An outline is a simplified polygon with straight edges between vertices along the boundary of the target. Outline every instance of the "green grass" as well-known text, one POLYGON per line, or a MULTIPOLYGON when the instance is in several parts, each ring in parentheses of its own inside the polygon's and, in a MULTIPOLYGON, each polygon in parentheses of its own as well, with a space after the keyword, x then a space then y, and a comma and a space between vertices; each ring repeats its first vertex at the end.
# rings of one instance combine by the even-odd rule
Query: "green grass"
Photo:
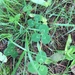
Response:
MULTIPOLYGON (((60 73, 54 74, 54 72, 52 69, 51 64, 55 65, 59 64, 58 61, 64 61, 65 59, 68 60, 70 62, 75 60, 73 58, 72 60, 66 59, 65 50, 68 34, 70 34, 74 33, 75 27, 75 23, 73 22, 75 18, 75 4, 74 6, 75 0, 63 0, 61 1, 57 0, 55 1, 47 0, 52 2, 48 3, 41 4, 41 1, 36 3, 29 0, 1 0, 0 3, 0 41, 7 40, 8 42, 7 48, 2 51, 8 58, 13 59, 11 62, 8 59, 7 63, 9 66, 9 63, 12 63, 12 67, 11 72, 9 75, 16 75, 17 73, 23 75, 28 75, 30 71, 30 72, 35 74, 38 73, 38 75, 41 75, 42 73, 42 69, 39 68, 42 66, 47 67, 48 70, 47 75, 55 75, 59 74, 64 75, 69 75, 68 72, 71 71, 70 68, 70 64, 66 66, 65 71, 60 73), (41 63, 41 60, 43 60, 44 57, 40 55, 38 56, 40 60, 40 63, 38 60, 37 62, 38 64, 36 68, 36 66, 35 60, 36 62, 36 57, 40 52, 41 51, 45 52, 47 57, 45 61, 41 63), (31 64, 33 65, 31 65, 34 70, 28 71, 28 69, 31 69, 28 66, 29 62, 31 64), (20 52, 21 51, 19 55, 18 48, 20 52), (38 65, 40 65, 39 67, 38 69, 38 65), (55 59, 56 57, 57 59, 57 60, 55 59), (17 50, 17 55, 16 53, 17 50), (65 55, 65 58, 64 57, 65 55)), ((4 74, 4 75, 8 74, 6 73, 7 71, 5 67, 1 67, 3 73, 0 75, 4 74)), ((2 66, 1 64, 3 64, 7 66, 6 64, 1 62, 0 67, 1 66, 2 66)), ((75 45, 73 44, 75 43, 71 42, 73 46, 75 45)), ((72 64, 73 66, 75 63, 74 61, 72 64)), ((72 39, 71 37, 72 41, 75 41, 72 39)), ((69 56, 69 52, 67 52, 68 54, 69 56)), ((72 55, 74 53, 73 51, 72 55)), ((72 52, 72 47, 71 50, 72 52)), ((69 46, 71 46, 70 44, 69 46)))

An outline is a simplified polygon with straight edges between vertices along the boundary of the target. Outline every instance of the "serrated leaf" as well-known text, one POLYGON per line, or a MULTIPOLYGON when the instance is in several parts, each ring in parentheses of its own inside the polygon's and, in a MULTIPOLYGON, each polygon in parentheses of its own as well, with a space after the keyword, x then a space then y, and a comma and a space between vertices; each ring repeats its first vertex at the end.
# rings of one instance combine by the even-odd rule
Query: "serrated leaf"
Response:
POLYGON ((17 57, 18 53, 17 52, 15 49, 15 45, 9 42, 7 47, 4 51, 4 54, 7 56, 11 55, 13 58, 17 57))
POLYGON ((28 24, 31 28, 32 27, 35 25, 33 20, 31 19, 28 20, 28 24))
POLYGON ((48 68, 44 65, 40 65, 39 70, 40 75, 47 75, 48 71, 48 68))
POLYGON ((36 56, 36 61, 40 63, 44 63, 47 58, 47 56, 45 52, 41 50, 36 56))
POLYGON ((31 36, 32 41, 37 42, 41 41, 40 40, 40 34, 36 33, 32 34, 32 38, 31 36))
POLYGON ((44 34, 45 32, 47 34, 49 31, 49 27, 46 25, 40 25, 39 27, 39 31, 44 34))
POLYGON ((0 61, 4 63, 8 62, 7 61, 7 57, 3 54, 0 52, 0 61))
POLYGON ((51 40, 51 39, 50 35, 46 34, 43 34, 41 40, 43 44, 48 44, 51 40))
MULTIPOLYGON (((37 73, 34 67, 33 68, 31 61, 28 65, 28 71, 33 74, 37 74, 37 73)), ((39 66, 38 62, 34 61, 33 60, 34 64, 34 65, 36 68, 37 70, 39 67, 39 66)))

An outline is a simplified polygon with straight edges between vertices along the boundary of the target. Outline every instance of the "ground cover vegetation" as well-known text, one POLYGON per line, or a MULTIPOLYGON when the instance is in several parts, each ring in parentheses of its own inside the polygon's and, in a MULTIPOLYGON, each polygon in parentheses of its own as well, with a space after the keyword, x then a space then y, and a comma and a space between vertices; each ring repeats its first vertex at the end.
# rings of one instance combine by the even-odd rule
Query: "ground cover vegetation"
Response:
POLYGON ((75 0, 0 0, 0 75, 75 75, 75 0))

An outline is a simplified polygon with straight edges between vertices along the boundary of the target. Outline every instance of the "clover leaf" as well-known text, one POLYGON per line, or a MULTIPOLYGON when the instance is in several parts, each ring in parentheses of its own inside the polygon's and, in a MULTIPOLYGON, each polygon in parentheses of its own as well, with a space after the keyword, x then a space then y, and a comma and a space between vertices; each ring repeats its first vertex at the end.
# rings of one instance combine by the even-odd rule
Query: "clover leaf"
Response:
POLYGON ((42 36, 41 40, 43 44, 48 44, 51 40, 51 39, 50 35, 46 34, 42 34, 42 36))
POLYGON ((33 20, 31 19, 28 20, 28 24, 31 28, 32 27, 35 25, 33 20))
POLYGON ((37 74, 37 71, 35 69, 36 68, 38 71, 39 66, 38 62, 34 61, 33 60, 34 66, 33 66, 31 62, 29 62, 28 66, 28 70, 30 73, 37 74), (35 68, 34 67, 35 66, 35 68))
POLYGON ((7 47, 4 51, 4 54, 7 56, 11 55, 14 59, 18 54, 16 50, 15 49, 15 45, 9 42, 7 47))
POLYGON ((42 16, 41 15, 37 15, 37 14, 34 16, 34 20, 37 21, 37 22, 42 20, 42 16))
POLYGON ((28 12, 32 10, 32 6, 30 5, 25 5, 23 9, 24 12, 28 12))
POLYGON ((33 33, 31 37, 32 41, 37 42, 41 41, 40 40, 40 34, 36 33, 33 33))
POLYGON ((40 25, 39 27, 39 31, 42 33, 46 33, 46 35, 49 31, 49 27, 46 25, 40 25))
POLYGON ((44 65, 39 64, 37 61, 33 61, 34 64, 34 66, 32 64, 30 61, 28 65, 28 70, 30 73, 32 73, 32 74, 38 74, 37 71, 39 72, 40 75, 47 75, 48 72, 48 68, 44 65), (35 66, 35 68, 34 67, 35 66), (35 68, 37 68, 35 69, 35 68), (37 71, 36 70, 37 69, 37 71))
POLYGON ((40 75, 47 75, 48 71, 48 68, 44 65, 40 65, 39 70, 40 75))
POLYGON ((36 61, 40 63, 44 63, 47 58, 47 56, 45 52, 41 50, 37 55, 36 57, 36 61))

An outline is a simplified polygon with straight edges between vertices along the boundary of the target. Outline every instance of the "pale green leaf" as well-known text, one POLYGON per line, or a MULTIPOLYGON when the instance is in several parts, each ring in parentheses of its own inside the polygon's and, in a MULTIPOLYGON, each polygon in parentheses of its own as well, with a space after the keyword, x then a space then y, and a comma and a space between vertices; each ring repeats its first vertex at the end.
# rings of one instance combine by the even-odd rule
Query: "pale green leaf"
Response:
POLYGON ((0 61, 4 63, 8 62, 7 61, 7 57, 3 54, 0 52, 0 61))
POLYGON ((61 53, 54 53, 54 54, 50 56, 51 60, 55 62, 57 62, 65 59, 64 55, 61 53))
POLYGON ((51 6, 52 0, 48 1, 50 0, 47 1, 43 0, 31 0, 32 2, 43 6, 48 7, 50 4, 51 6))

